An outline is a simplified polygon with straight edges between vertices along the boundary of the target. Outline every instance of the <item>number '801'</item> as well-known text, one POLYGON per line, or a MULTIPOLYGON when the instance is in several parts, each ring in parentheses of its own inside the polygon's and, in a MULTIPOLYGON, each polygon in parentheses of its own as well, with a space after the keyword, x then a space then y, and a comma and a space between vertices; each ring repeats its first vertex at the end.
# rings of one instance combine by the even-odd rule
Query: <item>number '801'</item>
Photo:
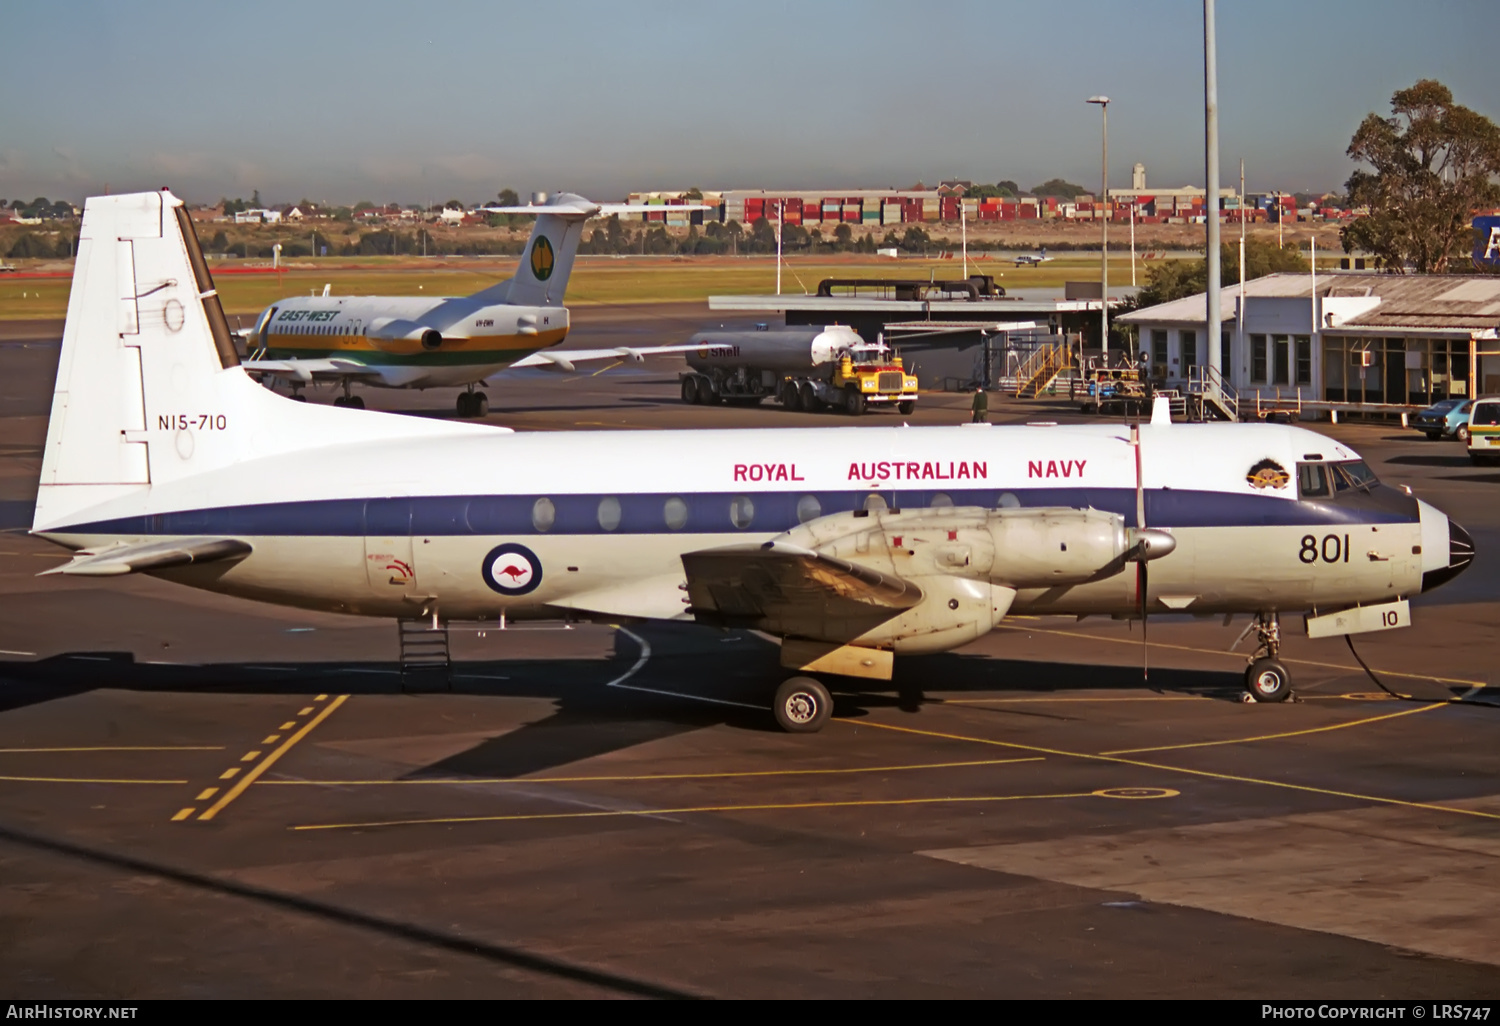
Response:
POLYGON ((1347 563, 1349 559, 1349 535, 1327 534, 1320 539, 1310 534, 1302 537, 1298 558, 1307 565, 1320 561, 1327 563, 1347 563))

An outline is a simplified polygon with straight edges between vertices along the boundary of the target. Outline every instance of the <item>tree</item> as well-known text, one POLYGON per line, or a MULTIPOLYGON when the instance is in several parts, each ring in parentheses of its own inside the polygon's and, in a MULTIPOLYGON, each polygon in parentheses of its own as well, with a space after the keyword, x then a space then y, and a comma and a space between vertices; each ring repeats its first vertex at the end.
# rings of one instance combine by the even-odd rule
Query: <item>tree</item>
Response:
POLYGON ((1500 188, 1493 180, 1500 171, 1500 128, 1484 116, 1453 102, 1452 92, 1436 80, 1424 79, 1392 96, 1390 118, 1369 114, 1354 134, 1347 152, 1352 159, 1369 165, 1373 170, 1356 169, 1346 184, 1351 205, 1368 207, 1370 213, 1343 227, 1340 238, 1347 253, 1359 248, 1374 253, 1385 269, 1404 272, 1408 267, 1418 273, 1446 273, 1456 250, 1466 249, 1470 238, 1469 225, 1474 209, 1500 205, 1500 188))
POLYGON ((250 203, 251 207, 259 209, 263 207, 262 201, 259 194, 258 189, 254 189, 250 203))
MULTIPOLYGON (((1132 302, 1125 304, 1131 309, 1149 307, 1206 291, 1207 285, 1206 260, 1169 260, 1147 270, 1147 282, 1132 302)), ((1246 240, 1246 281, 1277 272, 1307 273, 1310 265, 1297 248, 1279 247, 1271 243, 1252 238, 1246 240)), ((1240 282, 1238 245, 1225 242, 1221 247, 1221 280, 1226 287, 1240 282)))
POLYGON ((497 193, 498 203, 499 206, 520 206, 519 197, 515 190, 508 188, 503 188, 497 193))
POLYGON ((1070 201, 1087 191, 1083 187, 1058 178, 1054 178, 1034 187, 1031 191, 1032 194, 1041 197, 1054 197, 1070 201))
POLYGON ((996 184, 996 188, 999 193, 1004 196, 1014 197, 1019 196, 1021 190, 1017 183, 1011 180, 1002 180, 996 184))

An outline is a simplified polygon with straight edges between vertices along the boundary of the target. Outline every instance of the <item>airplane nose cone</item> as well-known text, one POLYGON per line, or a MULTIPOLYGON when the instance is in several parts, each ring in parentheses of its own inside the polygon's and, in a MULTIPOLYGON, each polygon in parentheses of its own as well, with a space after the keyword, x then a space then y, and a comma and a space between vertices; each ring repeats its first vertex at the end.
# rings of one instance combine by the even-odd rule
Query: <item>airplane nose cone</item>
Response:
POLYGON ((1446 567, 1424 573, 1422 584, 1422 591, 1427 592, 1449 581, 1465 570, 1473 562, 1475 551, 1473 540, 1466 530, 1456 523, 1450 520, 1448 525, 1449 531, 1449 561, 1446 567))

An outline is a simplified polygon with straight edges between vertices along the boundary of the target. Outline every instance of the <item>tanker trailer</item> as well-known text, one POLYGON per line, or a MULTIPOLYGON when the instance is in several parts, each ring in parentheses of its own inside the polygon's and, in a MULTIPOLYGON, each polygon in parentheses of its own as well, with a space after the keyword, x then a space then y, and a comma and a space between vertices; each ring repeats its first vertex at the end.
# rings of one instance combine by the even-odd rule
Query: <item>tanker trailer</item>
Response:
POLYGON ((828 408, 858 416, 870 405, 895 405, 901 413, 911 413, 917 399, 917 378, 905 372, 901 361, 882 343, 868 343, 848 326, 835 325, 824 327, 791 327, 775 329, 705 331, 692 336, 686 360, 692 369, 681 376, 682 401, 697 404, 725 402, 754 405, 771 396, 788 409, 811 412, 828 408))

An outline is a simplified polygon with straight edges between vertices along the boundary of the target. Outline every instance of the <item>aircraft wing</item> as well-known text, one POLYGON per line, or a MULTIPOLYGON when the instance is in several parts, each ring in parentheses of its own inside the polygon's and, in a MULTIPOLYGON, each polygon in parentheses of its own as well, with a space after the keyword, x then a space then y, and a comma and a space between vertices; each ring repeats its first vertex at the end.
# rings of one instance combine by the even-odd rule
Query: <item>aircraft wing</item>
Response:
POLYGON ((243 361, 240 365, 242 369, 251 374, 266 374, 307 382, 315 380, 340 380, 350 377, 379 377, 381 372, 377 369, 356 361, 336 358, 322 358, 318 359, 256 360, 243 361))
POLYGON ((774 542, 759 546, 733 546, 682 554, 691 611, 698 620, 715 623, 755 622, 817 624, 832 621, 886 620, 923 600, 921 588, 909 581, 787 543, 774 542))
POLYGON ((513 363, 506 369, 538 367, 569 372, 575 370, 575 363, 609 359, 628 359, 634 362, 641 362, 647 356, 690 351, 701 347, 696 344, 682 344, 669 346, 639 347, 619 347, 608 349, 582 350, 541 350, 513 363))
POLYGON ((123 543, 97 550, 82 550, 75 552, 70 562, 41 572, 38 576, 57 574, 88 576, 115 576, 193 564, 241 558, 253 550, 245 541, 227 538, 200 538, 182 541, 123 543))

